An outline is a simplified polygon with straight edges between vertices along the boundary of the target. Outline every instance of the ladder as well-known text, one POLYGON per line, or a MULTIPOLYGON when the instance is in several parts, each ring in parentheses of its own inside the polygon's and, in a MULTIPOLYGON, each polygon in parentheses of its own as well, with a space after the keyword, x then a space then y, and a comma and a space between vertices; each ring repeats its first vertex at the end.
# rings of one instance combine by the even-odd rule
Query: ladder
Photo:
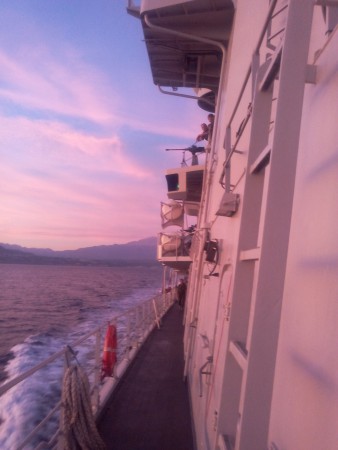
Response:
MULTIPOLYGON (((236 269, 234 275, 233 293, 227 353, 225 364, 223 398, 219 418, 218 433, 224 437, 224 445, 227 450, 260 450, 267 449, 270 413, 287 257, 302 110, 305 82, 314 82, 314 68, 308 65, 307 61, 314 4, 313 0, 289 0, 284 11, 286 22, 281 38, 280 45, 275 48, 270 59, 262 63, 255 54, 251 67, 251 77, 255 86, 251 113, 251 131, 244 191, 242 201, 242 211, 236 269)), ((229 163, 224 170, 226 190, 231 190, 229 163)))

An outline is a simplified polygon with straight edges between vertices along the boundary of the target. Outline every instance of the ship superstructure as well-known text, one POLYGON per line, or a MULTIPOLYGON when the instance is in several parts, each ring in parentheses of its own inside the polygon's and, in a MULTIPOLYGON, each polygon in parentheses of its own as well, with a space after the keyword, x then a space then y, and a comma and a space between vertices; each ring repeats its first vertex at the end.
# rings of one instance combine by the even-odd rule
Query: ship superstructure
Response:
POLYGON ((140 16, 154 82, 166 94, 184 96, 215 116, 213 132, 205 146, 206 165, 167 169, 168 196, 163 213, 168 223, 179 225, 177 213, 196 216, 196 223, 191 242, 185 245, 186 232, 181 231, 171 236, 163 232, 160 236, 158 258, 161 263, 179 272, 189 273, 188 294, 185 312, 185 376, 189 387, 197 449, 278 450, 336 449, 338 445, 338 359, 336 350, 338 309, 338 237, 336 221, 338 214, 335 193, 338 183, 338 129, 336 125, 338 81, 338 2, 334 0, 143 0, 139 7, 129 5, 129 12, 140 16), (194 88, 189 95, 179 88, 194 88))

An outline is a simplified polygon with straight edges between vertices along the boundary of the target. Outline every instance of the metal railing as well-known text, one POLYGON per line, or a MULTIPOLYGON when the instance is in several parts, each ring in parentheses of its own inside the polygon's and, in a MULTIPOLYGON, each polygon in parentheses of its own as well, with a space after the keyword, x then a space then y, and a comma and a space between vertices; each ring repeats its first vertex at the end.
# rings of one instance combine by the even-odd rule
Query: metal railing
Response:
MULTIPOLYGON (((278 15, 284 12, 288 5, 284 5, 277 11, 275 11, 278 3, 281 0, 272 0, 257 43, 243 82, 238 96, 226 127, 226 132, 223 145, 226 151, 226 155, 225 160, 219 181, 221 185, 225 188, 226 192, 231 192, 230 171, 230 163, 232 158, 235 153, 243 153, 236 148, 250 119, 252 111, 252 104, 250 103, 248 107, 247 114, 237 130, 236 137, 234 144, 231 143, 232 128, 232 124, 242 100, 249 81, 251 77, 255 79, 259 65, 259 57, 260 51, 264 38, 271 29, 271 21, 278 15)), ((267 47, 271 47, 271 39, 284 31, 283 29, 272 35, 267 37, 267 47)))
POLYGON ((174 302, 174 292, 163 289, 163 293, 154 297, 112 317, 108 323, 116 325, 117 335, 117 361, 112 378, 106 378, 101 381, 101 362, 103 346, 103 340, 107 326, 107 324, 101 326, 93 330, 43 361, 15 378, 4 383, 0 388, 0 396, 4 396, 9 391, 16 388, 22 383, 35 375, 39 375, 40 371, 53 364, 57 364, 60 369, 59 378, 59 398, 55 400, 55 404, 50 405, 50 410, 34 427, 32 423, 32 430, 20 443, 15 446, 15 450, 26 449, 29 443, 29 448, 39 449, 46 448, 63 448, 59 443, 63 433, 58 423, 62 405, 61 399, 62 383, 64 373, 70 362, 74 360, 85 370, 89 380, 93 415, 97 418, 113 389, 144 341, 157 324, 159 328, 161 319, 174 302), (48 439, 39 437, 39 433, 50 421, 54 421, 54 429, 48 439))
POLYGON ((161 260, 166 257, 173 257, 177 258, 190 256, 190 250, 193 234, 194 233, 184 233, 180 231, 174 233, 159 233, 158 238, 158 259, 161 260))

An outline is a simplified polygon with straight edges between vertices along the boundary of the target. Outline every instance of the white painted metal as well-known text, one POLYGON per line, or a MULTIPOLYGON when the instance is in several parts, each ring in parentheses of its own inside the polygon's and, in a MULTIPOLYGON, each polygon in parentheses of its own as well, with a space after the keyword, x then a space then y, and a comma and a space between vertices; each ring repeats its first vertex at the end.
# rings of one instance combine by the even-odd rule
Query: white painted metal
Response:
MULTIPOLYGON (((338 418, 338 358, 334 346, 338 339, 338 308, 337 262, 338 236, 337 229, 338 205, 335 198, 338 176, 338 132, 335 119, 338 113, 337 106, 333 93, 338 91, 337 57, 338 53, 338 28, 321 45, 313 46, 316 52, 312 54, 310 62, 317 66, 317 84, 306 87, 299 147, 299 153, 289 247, 277 357, 277 362, 270 423, 269 442, 275 442, 279 449, 305 448, 310 449, 337 449, 338 431, 336 425, 338 418)), ((316 8, 314 22, 325 35, 325 25, 322 20, 320 8, 316 8)))
POLYGON ((227 59, 220 78, 213 142, 206 164, 207 168, 199 211, 197 235, 201 238, 192 258, 185 321, 185 375, 188 379, 198 450, 220 449, 255 450, 273 449, 286 450, 337 449, 338 391, 337 387, 338 359, 333 349, 338 337, 337 281, 338 239, 337 229, 338 205, 334 197, 338 181, 337 132, 338 52, 337 1, 280 0, 269 3, 273 11, 271 23, 267 0, 238 0, 234 3, 235 19, 227 51, 227 59), (207 237, 220 242, 220 259, 217 264, 217 277, 209 276, 203 248, 207 237), (217 216, 224 192, 219 180, 227 192, 239 195, 238 211, 231 217, 217 216), (323 18, 322 6, 327 7, 323 18))
POLYGON ((239 406, 239 419, 236 438, 236 449, 252 449, 252 443, 255 442, 255 449, 264 448, 267 441, 271 399, 274 377, 274 364, 279 332, 279 325, 284 286, 284 281, 292 206, 294 184, 305 80, 313 8, 312 1, 291 1, 288 6, 287 21, 283 41, 283 49, 279 74, 279 85, 268 177, 264 186, 266 190, 259 228, 260 245, 261 250, 254 277, 249 321, 247 345, 248 353, 248 364, 244 371, 239 406), (302 31, 299 35, 299 24, 302 23, 302 31))

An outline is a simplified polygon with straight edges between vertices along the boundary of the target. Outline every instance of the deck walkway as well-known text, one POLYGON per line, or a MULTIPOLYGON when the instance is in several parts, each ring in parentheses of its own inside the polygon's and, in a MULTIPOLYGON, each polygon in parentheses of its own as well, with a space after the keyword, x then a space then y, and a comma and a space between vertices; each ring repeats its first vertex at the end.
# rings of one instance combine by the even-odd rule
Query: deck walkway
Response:
POLYGON ((163 319, 161 328, 154 330, 140 350, 113 394, 106 411, 98 426, 99 431, 105 442, 108 450, 194 450, 187 385, 183 382, 183 366, 184 366, 182 341, 183 337, 182 312, 176 303, 163 319))

